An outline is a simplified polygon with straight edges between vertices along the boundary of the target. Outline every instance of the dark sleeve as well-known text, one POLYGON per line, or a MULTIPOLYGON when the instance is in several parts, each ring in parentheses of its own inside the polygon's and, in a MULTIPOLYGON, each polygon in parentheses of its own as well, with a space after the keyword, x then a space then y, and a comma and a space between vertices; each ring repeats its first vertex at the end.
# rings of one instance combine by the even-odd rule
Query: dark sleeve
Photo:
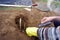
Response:
POLYGON ((54 26, 56 27, 60 26, 60 21, 54 20, 54 26))
POLYGON ((54 28, 56 27, 50 27, 42 28, 44 27, 40 28, 39 28, 37 32, 38 36, 40 40, 60 40, 60 27, 54 28))

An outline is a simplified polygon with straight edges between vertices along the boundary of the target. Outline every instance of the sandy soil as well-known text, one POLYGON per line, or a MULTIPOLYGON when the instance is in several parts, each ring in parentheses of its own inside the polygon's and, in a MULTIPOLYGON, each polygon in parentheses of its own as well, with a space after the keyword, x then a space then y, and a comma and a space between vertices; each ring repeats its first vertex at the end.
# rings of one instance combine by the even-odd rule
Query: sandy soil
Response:
MULTIPOLYGON (((44 12, 35 8, 32 8, 32 11, 28 11, 23 9, 22 10, 0 10, 0 40, 39 40, 33 37, 33 38, 32 37, 29 37, 25 34, 25 32, 22 32, 19 26, 19 18, 22 17, 24 21, 22 25, 22 29, 24 31, 24 27, 26 28, 26 27, 38 27, 38 24, 40 24, 40 21, 44 16, 55 16, 56 14, 54 12, 44 12), (25 24, 25 26, 23 24, 25 24), (24 26, 24 27, 23 27, 24 26)), ((53 26, 52 24, 51 26, 53 26)))

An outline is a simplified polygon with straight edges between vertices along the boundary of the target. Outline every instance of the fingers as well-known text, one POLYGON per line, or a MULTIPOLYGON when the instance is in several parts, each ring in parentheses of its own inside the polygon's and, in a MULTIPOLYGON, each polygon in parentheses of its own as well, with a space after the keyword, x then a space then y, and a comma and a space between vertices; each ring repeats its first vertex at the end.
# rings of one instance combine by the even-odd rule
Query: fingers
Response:
POLYGON ((44 17, 41 21, 41 23, 46 23, 44 22, 48 20, 46 20, 47 18, 48 17, 44 17))
POLYGON ((53 16, 49 17, 44 17, 41 21, 41 23, 49 22, 57 19, 57 17, 56 16, 53 16))
POLYGON ((45 20, 40 23, 45 23, 50 21, 50 20, 46 18, 45 20))

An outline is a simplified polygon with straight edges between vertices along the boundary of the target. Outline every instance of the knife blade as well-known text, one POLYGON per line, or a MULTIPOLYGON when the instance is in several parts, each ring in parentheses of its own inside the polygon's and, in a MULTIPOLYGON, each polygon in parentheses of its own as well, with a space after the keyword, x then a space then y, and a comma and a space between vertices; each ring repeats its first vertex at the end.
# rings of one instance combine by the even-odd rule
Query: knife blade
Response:
POLYGON ((39 23, 39 27, 44 27, 49 25, 53 22, 48 22, 40 24, 39 23))

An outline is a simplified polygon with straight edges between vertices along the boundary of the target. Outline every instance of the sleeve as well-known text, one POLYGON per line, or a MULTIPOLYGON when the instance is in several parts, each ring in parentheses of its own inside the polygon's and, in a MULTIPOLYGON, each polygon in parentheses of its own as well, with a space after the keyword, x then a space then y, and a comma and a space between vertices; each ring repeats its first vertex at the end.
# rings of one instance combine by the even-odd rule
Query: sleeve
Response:
POLYGON ((45 27, 47 28, 41 27, 43 28, 39 28, 37 32, 38 36, 40 40, 60 40, 60 27, 54 28, 56 27, 45 27))

